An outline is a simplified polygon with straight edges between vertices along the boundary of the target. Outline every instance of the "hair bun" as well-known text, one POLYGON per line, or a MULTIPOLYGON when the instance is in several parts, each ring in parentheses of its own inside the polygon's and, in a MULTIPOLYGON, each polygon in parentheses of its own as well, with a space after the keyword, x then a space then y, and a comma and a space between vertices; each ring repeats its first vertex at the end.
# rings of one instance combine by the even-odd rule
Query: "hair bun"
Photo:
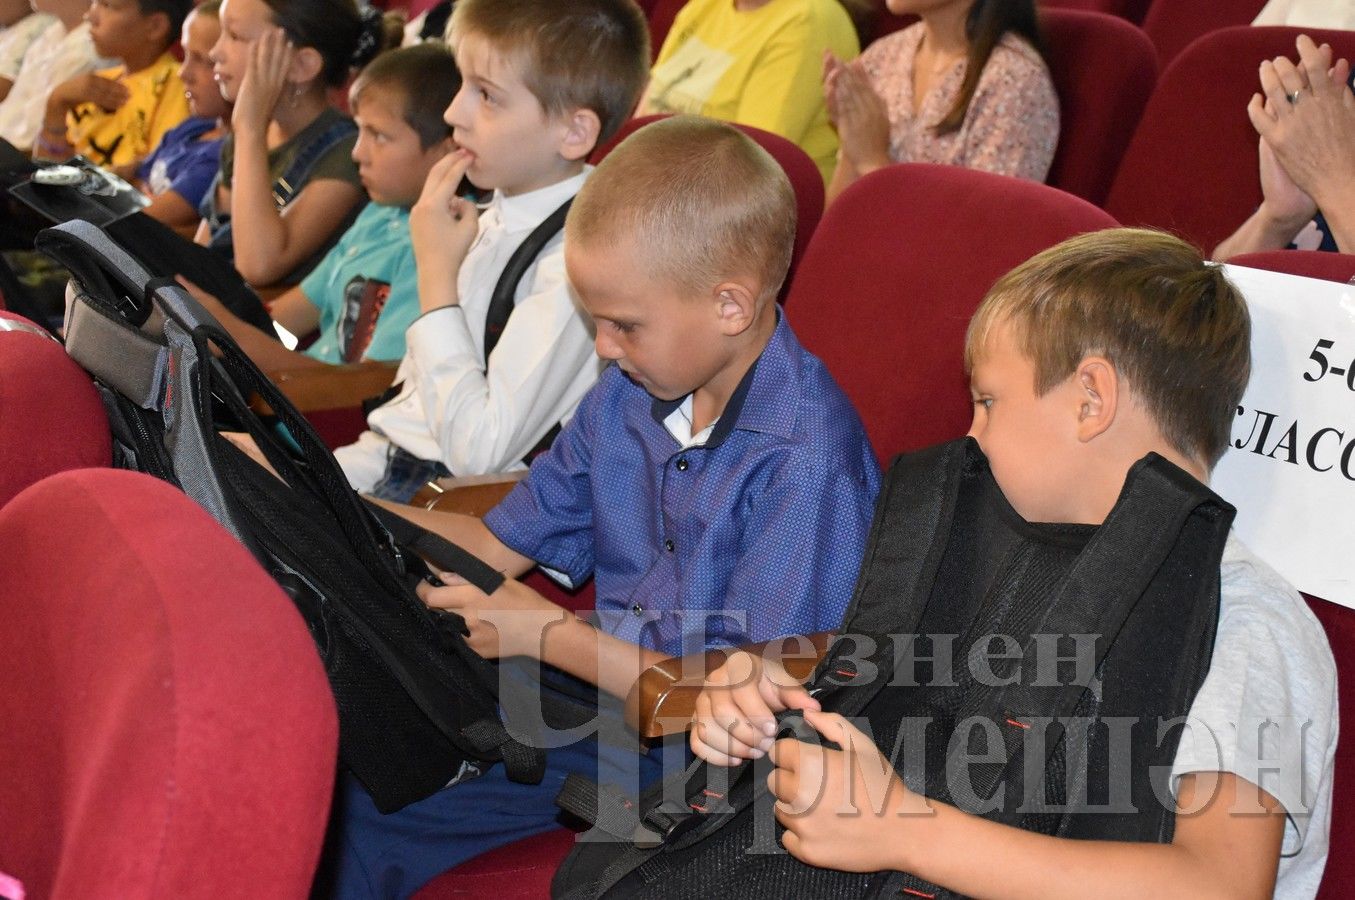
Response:
POLYGON ((384 24, 382 11, 369 6, 361 11, 361 28, 359 36, 350 58, 350 65, 354 68, 361 68, 371 61, 384 49, 384 24))

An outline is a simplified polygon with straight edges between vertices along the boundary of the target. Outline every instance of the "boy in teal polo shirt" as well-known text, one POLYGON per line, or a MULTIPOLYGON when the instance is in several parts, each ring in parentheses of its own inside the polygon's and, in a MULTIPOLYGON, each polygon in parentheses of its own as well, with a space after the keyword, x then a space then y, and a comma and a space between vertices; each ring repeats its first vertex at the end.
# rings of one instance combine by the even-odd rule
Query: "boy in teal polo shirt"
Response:
POLYGON ((288 350, 272 336, 237 318, 213 297, 195 289, 194 293, 258 365, 266 369, 361 362, 365 360, 398 361, 405 353, 405 331, 419 314, 416 269, 409 228, 409 209, 418 198, 429 170, 456 146, 442 115, 462 82, 450 52, 441 45, 427 44, 383 54, 364 70, 352 87, 350 103, 360 132, 352 154, 371 201, 309 277, 274 301, 268 311, 277 325, 300 338, 318 329, 318 338, 304 353, 288 350))

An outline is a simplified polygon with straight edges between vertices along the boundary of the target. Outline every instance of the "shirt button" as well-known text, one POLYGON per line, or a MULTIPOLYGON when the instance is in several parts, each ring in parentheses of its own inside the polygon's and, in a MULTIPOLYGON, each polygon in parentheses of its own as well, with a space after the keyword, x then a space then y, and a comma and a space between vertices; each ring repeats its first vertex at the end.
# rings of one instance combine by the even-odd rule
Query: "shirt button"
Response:
POLYGON ((675 548, 674 542, 670 539, 665 539, 663 545, 665 550, 670 553, 674 552, 675 548))
POLYGON ((643 612, 643 608, 640 604, 636 603, 631 607, 631 611, 634 615, 639 616, 643 612))
POLYGON ((688 460, 684 457, 680 457, 676 462, 676 467, 678 471, 683 472, 687 471, 689 467, 688 460))

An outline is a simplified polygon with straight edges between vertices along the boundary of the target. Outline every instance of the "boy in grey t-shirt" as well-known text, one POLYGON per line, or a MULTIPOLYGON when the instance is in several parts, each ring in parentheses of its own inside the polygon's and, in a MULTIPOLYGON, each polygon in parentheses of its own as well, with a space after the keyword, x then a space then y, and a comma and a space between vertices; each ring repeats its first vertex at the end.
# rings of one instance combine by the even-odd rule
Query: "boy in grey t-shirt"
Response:
POLYGON ((1279 801, 1287 814, 1275 891, 1276 898, 1304 898, 1316 895, 1328 853, 1335 748, 1339 731, 1335 664, 1323 628, 1298 593, 1233 535, 1229 539, 1222 562, 1220 612, 1209 674, 1193 702, 1172 769, 1173 781, 1193 772, 1230 772, 1259 786, 1279 801))
MULTIPOLYGON (((1173 758, 1174 830, 1169 843, 1068 839, 995 822, 908 788, 867 734, 842 716, 829 713, 776 663, 737 653, 711 677, 697 704, 691 747, 716 766, 767 755, 775 767, 768 781, 787 852, 807 866, 851 872, 902 872, 960 894, 979 896, 1083 896, 1094 883, 1137 896, 1309 896, 1315 891, 1325 861, 1337 716, 1334 663, 1323 631, 1292 589, 1232 540, 1221 562, 1221 603, 1210 670, 1186 717, 1197 723, 1173 758), (775 737, 774 712, 804 709, 804 720, 843 751, 775 737)), ((1244 301, 1218 267, 1204 263, 1194 249, 1163 233, 1118 228, 1080 236, 1036 256, 996 283, 971 323, 966 350, 975 410, 970 436, 978 442, 1006 501, 1025 522, 1100 525, 1115 504, 1133 465, 1154 452, 1202 483, 1229 444, 1230 426, 1250 373, 1250 325, 1244 301)))

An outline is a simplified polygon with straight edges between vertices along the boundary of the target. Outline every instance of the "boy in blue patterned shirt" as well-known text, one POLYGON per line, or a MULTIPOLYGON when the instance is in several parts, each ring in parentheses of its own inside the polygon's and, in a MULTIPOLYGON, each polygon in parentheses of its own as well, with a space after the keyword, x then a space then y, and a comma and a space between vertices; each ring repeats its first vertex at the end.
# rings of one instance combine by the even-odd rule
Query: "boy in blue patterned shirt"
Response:
MULTIPOLYGON (((680 116, 641 129, 608 156, 576 197, 565 227, 565 259, 571 282, 597 327, 596 349, 611 365, 550 449, 533 463, 529 476, 484 520, 402 510, 515 577, 538 563, 575 584, 594 577, 598 608, 592 622, 576 617, 512 578, 489 597, 449 574, 444 587, 421 586, 426 603, 464 616, 471 646, 487 657, 530 656, 622 698, 645 667, 667 656, 839 626, 856 578, 879 481, 879 470, 855 411, 820 362, 801 347, 774 302, 788 267, 795 226, 795 199, 787 178, 773 159, 737 129, 709 120, 680 116)), ((548 752, 547 775, 540 785, 511 784, 498 767, 385 817, 353 782, 342 793, 340 887, 346 896, 401 895, 474 853, 553 827, 554 798, 569 772, 613 781, 598 761, 598 741, 588 738, 548 752)), ((657 760, 631 753, 629 789, 657 775, 657 760)))

